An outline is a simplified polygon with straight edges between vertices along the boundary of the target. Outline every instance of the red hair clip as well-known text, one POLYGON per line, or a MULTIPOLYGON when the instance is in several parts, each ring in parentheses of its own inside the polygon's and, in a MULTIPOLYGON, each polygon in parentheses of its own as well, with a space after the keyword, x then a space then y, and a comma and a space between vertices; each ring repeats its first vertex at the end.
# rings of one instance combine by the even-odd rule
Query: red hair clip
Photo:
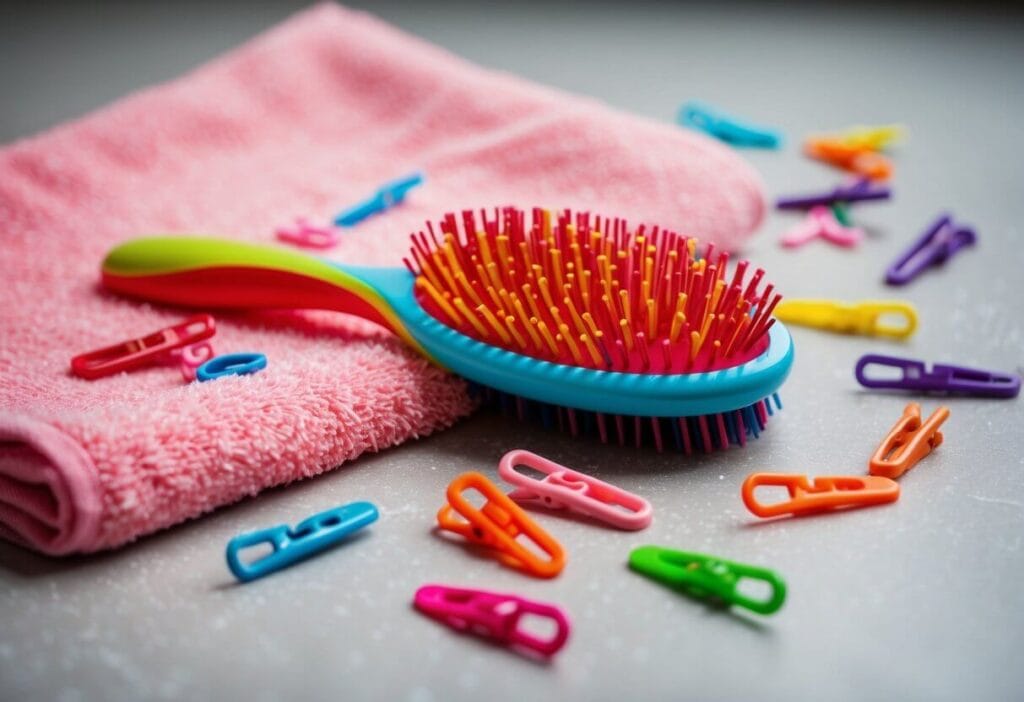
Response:
POLYGON ((71 361, 71 370, 74 375, 91 380, 127 371, 168 362, 175 352, 181 353, 181 363, 191 363, 192 357, 185 354, 182 350, 213 336, 216 330, 214 320, 208 313, 191 317, 180 324, 162 329, 142 337, 125 341, 76 356, 71 361))

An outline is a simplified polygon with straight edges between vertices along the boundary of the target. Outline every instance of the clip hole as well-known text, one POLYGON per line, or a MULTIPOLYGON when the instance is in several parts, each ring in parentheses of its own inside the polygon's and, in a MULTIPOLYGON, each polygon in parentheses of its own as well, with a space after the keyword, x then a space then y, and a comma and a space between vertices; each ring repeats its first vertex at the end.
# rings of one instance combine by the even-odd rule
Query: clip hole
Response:
POLYGON ((556 637, 558 633, 558 624, 552 617, 529 612, 521 614, 516 627, 518 633, 534 640, 546 643, 553 641, 556 637))
POLYGON ((263 541, 240 550, 237 555, 239 561, 245 566, 251 566, 274 553, 276 549, 271 541, 263 541))
POLYGON ((322 522, 321 526, 326 527, 333 527, 339 525, 342 521, 341 517, 337 515, 334 515, 322 522))
POLYGON ((865 365, 862 373, 865 379, 870 382, 891 382, 900 381, 906 378, 916 377, 918 373, 911 367, 905 367, 873 362, 865 365))
POLYGON ((531 537, 524 533, 520 533, 515 538, 516 543, 534 556, 545 561, 552 557, 536 543, 531 537))
POLYGON ((526 464, 518 464, 513 466, 513 470, 520 475, 539 481, 543 480, 547 477, 546 473, 526 464))
POLYGON ((771 583, 761 579, 748 577, 741 577, 737 582, 735 588, 736 593, 747 599, 758 602, 769 602, 772 598, 774 593, 774 589, 771 583))
POLYGON ((755 501, 764 506, 775 505, 791 499, 789 492, 784 486, 778 485, 758 485, 754 490, 754 495, 755 501))

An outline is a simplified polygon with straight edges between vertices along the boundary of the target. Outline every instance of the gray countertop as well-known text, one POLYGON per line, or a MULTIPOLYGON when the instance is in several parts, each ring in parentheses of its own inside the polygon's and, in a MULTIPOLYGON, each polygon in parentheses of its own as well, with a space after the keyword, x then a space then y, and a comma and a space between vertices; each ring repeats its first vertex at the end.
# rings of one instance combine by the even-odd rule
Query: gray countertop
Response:
MULTIPOLYGON (((776 240, 795 217, 773 213, 746 251, 789 297, 877 298, 894 295, 880 283, 883 269, 938 211, 948 209, 977 228, 980 244, 896 294, 918 305, 922 328, 906 345, 793 328, 798 360, 782 394, 786 408, 759 441, 745 449, 689 458, 590 444, 482 413, 436 436, 358 460, 338 471, 244 502, 112 553, 86 558, 49 560, 0 543, 0 700, 289 699, 497 700, 502 699, 1020 699, 1024 692, 1024 588, 1024 402, 918 397, 927 413, 941 402, 952 408, 943 445, 901 481, 902 499, 890 506, 796 520, 756 524, 738 498, 744 475, 763 470, 817 474, 859 473, 910 397, 861 391, 852 377, 854 361, 869 350, 1012 371, 1024 365, 1021 287, 1024 165, 1021 18, 926 5, 906 9, 627 5, 559 9, 539 4, 485 11, 473 5, 381 5, 379 15, 473 60, 668 121, 683 100, 697 98, 782 129, 790 139, 782 152, 748 152, 773 195, 817 189, 836 181, 835 174, 801 156, 795 144, 806 132, 858 123, 903 121, 912 133, 896 157, 895 200, 856 210, 871 236, 852 253, 819 242, 788 252, 776 240), (655 506, 655 523, 643 533, 613 532, 554 515, 537 517, 568 547, 570 564, 555 581, 533 581, 445 541, 430 530, 449 480, 471 468, 494 474, 498 457, 511 448, 531 449, 648 497, 655 506), (552 664, 541 665, 441 626, 411 610, 412 592, 428 581, 508 591, 562 604, 574 618, 573 638, 552 664), (630 548, 649 542, 773 567, 787 579, 790 597, 777 616, 763 618, 707 607, 627 571, 630 548), (223 563, 224 544, 239 532, 297 520, 334 504, 371 499, 383 515, 357 543, 249 585, 236 585, 223 563)), ((13 9, 0 27, 1 140, 8 141, 70 118, 146 83, 172 78, 290 13, 287 3, 72 5, 13 9)))

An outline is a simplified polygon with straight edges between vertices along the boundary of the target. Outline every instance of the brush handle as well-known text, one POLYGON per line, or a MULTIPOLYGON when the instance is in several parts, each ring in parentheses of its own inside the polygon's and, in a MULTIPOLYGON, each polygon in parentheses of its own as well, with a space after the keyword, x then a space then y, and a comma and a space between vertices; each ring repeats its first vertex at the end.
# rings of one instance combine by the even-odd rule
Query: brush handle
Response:
POLYGON ((408 332, 403 313, 412 297, 414 279, 411 273, 401 268, 373 268, 342 265, 283 248, 211 238, 153 237, 129 241, 111 251, 102 264, 102 284, 108 289, 128 296, 155 302, 208 309, 245 310, 275 308, 324 309, 348 313, 377 323, 391 330, 417 351, 429 356, 408 332))

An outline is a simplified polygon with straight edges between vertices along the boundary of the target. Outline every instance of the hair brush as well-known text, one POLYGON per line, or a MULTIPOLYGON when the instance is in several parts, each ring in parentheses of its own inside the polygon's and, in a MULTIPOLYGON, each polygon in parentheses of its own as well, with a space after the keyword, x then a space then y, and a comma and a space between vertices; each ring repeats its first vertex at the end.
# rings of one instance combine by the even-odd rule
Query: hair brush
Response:
POLYGON ((626 221, 579 213, 507 208, 451 215, 415 234, 404 268, 374 268, 335 263, 287 249, 210 238, 166 237, 135 239, 113 249, 102 264, 102 283, 109 289, 135 298, 194 307, 230 309, 285 308, 329 309, 353 314, 383 325, 428 359, 482 387, 506 409, 520 417, 539 416, 546 426, 558 425, 574 434, 595 433, 604 441, 668 444, 687 452, 740 445, 763 430, 792 364, 793 348, 789 332, 771 316, 780 298, 769 284, 761 288, 764 272, 759 268, 748 277, 748 262, 741 261, 727 274, 728 255, 710 244, 700 253, 696 240, 665 229, 628 228, 626 221))

